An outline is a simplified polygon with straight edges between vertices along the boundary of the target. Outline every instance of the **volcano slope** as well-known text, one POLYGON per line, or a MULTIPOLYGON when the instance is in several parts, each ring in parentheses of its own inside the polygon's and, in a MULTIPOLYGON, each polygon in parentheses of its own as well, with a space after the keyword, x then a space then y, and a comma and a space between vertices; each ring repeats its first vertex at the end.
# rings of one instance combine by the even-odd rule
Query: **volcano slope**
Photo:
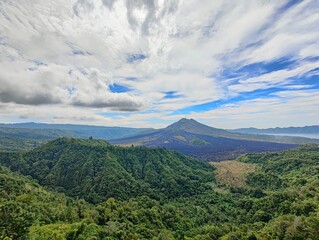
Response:
POLYGON ((297 146, 295 138, 277 138, 270 136, 234 133, 221 129, 210 127, 200 123, 192 119, 182 119, 163 129, 122 139, 111 140, 110 142, 117 145, 124 145, 128 146, 133 145, 138 146, 140 145, 150 147, 164 147, 170 150, 175 150, 189 156, 194 157, 202 161, 216 161, 231 160, 246 153, 272 151, 276 151, 288 149, 297 146))

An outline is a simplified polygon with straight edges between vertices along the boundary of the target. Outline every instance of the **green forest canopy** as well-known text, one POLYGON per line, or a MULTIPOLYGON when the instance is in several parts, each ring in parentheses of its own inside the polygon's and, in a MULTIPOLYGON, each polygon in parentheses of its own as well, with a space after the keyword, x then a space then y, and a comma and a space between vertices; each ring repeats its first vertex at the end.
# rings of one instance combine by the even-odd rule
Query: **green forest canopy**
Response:
POLYGON ((319 145, 308 145, 278 153, 247 154, 236 160, 256 165, 256 171, 248 175, 246 182, 242 187, 229 187, 216 183, 214 176, 214 168, 177 153, 158 148, 132 147, 125 148, 112 146, 104 141, 91 139, 85 140, 61 138, 28 152, 12 153, 4 152, 0 153, 1 166, 0 171, 0 238, 15 239, 316 239, 319 234, 319 145))

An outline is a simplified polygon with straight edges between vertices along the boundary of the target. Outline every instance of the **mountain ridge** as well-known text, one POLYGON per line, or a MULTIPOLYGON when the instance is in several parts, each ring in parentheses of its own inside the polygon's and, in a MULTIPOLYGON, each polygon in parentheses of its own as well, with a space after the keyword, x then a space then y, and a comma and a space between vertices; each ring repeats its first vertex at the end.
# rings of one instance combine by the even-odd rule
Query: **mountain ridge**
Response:
POLYGON ((264 135, 256 135, 236 133, 231 132, 221 129, 210 127, 191 119, 182 118, 182 119, 162 129, 156 130, 145 134, 137 135, 121 139, 110 140, 111 143, 119 145, 139 145, 151 147, 164 147, 170 150, 175 150, 203 161, 217 161, 234 159, 242 154, 251 152, 274 151, 287 149, 297 146, 296 142, 301 141, 312 142, 312 139, 294 138, 283 138, 264 135))
POLYGON ((146 131, 150 131, 154 129, 148 128, 138 128, 120 127, 98 126, 92 125, 70 124, 56 124, 42 123, 28 122, 26 123, 14 123, 10 124, 0 123, 0 128, 11 129, 26 129, 49 130, 54 130, 67 131, 69 134, 72 133, 72 137, 82 138, 86 138, 91 137, 105 139, 107 140, 112 139, 124 137, 137 134, 146 131))
POLYGON ((198 122, 193 119, 182 118, 178 121, 162 129, 109 127, 85 125, 61 124, 20 123, 14 124, 0 124, 0 150, 11 151, 26 151, 43 144, 58 137, 70 137, 88 139, 86 138, 104 139, 110 141, 114 144, 130 146, 131 145, 141 145, 153 147, 165 147, 171 150, 176 150, 204 161, 216 161, 233 159, 241 154, 256 151, 275 151, 295 146, 299 144, 315 143, 319 143, 319 140, 299 137, 273 136, 269 135, 242 133, 211 127, 198 122), (61 129, 54 129, 55 127, 61 129))
POLYGON ((266 128, 256 128, 252 127, 248 128, 241 128, 237 129, 229 130, 228 131, 239 133, 261 134, 263 133, 272 134, 270 133, 277 134, 319 134, 319 125, 309 125, 311 126, 296 127, 292 126, 288 127, 284 127, 266 128))

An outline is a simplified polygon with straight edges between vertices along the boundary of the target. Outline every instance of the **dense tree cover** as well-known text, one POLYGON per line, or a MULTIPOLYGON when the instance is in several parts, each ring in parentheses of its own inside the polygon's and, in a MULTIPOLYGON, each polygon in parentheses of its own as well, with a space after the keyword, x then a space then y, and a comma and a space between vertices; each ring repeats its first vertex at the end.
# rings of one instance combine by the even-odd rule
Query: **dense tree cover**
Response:
POLYGON ((31 139, 23 139, 4 137, 0 137, 0 151, 12 151, 10 152, 19 151, 25 151, 33 149, 47 142, 47 140, 31 139))
POLYGON ((260 232, 260 236, 268 236, 264 239, 316 239, 319 235, 319 163, 319 145, 306 145, 293 149, 276 153, 271 153, 249 154, 239 158, 239 161, 257 164, 259 170, 249 175, 247 179, 248 186, 237 189, 231 189, 233 193, 237 194, 239 206, 243 209, 243 214, 241 214, 241 222, 253 224, 257 222, 263 223, 264 227, 260 232))
POLYGON ((210 167, 174 152, 170 152, 164 149, 150 149, 138 147, 121 148, 112 146, 103 141, 91 140, 59 139, 27 153, 1 153, 1 163, 8 166, 13 170, 25 174, 30 171, 27 178, 4 167, 0 169, 0 238, 15 239, 264 239, 316 239, 319 235, 319 145, 304 146, 279 153, 265 153, 244 155, 239 161, 256 164, 256 171, 248 176, 246 185, 242 187, 226 187, 215 182, 212 175, 213 171, 210 167), (62 183, 68 183, 73 187, 72 178, 76 178, 80 186, 86 187, 85 183, 93 189, 101 182, 105 185, 110 184, 119 190, 112 195, 108 195, 109 188, 101 196, 99 187, 94 191, 77 189, 78 193, 67 188, 62 183), (54 189, 64 192, 72 198, 45 188, 35 182, 34 178, 52 189, 53 183, 60 187, 54 189), (126 182, 121 182, 125 177, 131 182, 130 189, 123 187, 126 182), (99 171, 113 176, 105 179, 99 175, 99 171), (92 178, 81 182, 81 178, 85 180, 86 174, 92 178), (92 193, 96 193, 97 201, 92 199, 92 193), (121 172, 112 174, 110 169, 121 172), (46 173, 52 182, 47 182, 46 173), (83 174, 79 179, 76 174, 83 174), (86 198, 90 203, 80 198, 86 198), (135 182, 138 188, 134 189, 135 182), (140 190, 145 191, 144 196, 140 190))
POLYGON ((83 201, 77 201, 65 196, 64 194, 53 192, 46 189, 39 185, 35 180, 30 177, 26 177, 16 173, 11 172, 10 170, 0 165, 0 239, 2 239, 6 236, 16 239, 22 239, 28 233, 30 225, 44 225, 59 222, 69 222, 80 221, 81 217, 78 213, 79 211, 79 206, 84 205, 86 210, 90 210, 89 205, 83 201))
POLYGON ((49 140, 53 140, 59 137, 70 137, 74 136, 74 133, 65 130, 51 129, 39 129, 17 128, 9 127, 3 124, 0 124, 0 151, 23 151, 30 150, 43 144, 48 142, 49 140))
POLYGON ((86 200, 93 203, 98 203, 109 197, 114 197, 118 199, 128 199, 136 196, 147 195, 155 199, 168 198, 175 198, 181 196, 187 196, 200 193, 209 187, 207 183, 214 181, 214 175, 210 166, 176 152, 172 152, 162 148, 128 147, 128 148, 113 146, 102 140, 87 139, 89 140, 77 139, 60 138, 31 151, 27 152, 11 153, 4 153, 0 154, 0 161, 14 171, 19 171, 25 175, 29 175, 38 180, 42 184, 63 192, 72 197, 81 196, 86 200))

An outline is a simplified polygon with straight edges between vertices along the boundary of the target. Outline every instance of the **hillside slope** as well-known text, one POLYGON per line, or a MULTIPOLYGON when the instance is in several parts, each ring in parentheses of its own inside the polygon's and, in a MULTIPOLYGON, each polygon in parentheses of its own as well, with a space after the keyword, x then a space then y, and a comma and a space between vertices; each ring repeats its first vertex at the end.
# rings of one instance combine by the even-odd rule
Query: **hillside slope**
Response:
POLYGON ((78 222, 84 217, 78 214, 81 207, 89 210, 89 205, 83 202, 77 201, 65 196, 64 194, 51 191, 41 186, 32 179, 10 171, 10 170, 0 165, 0 239, 6 239, 5 236, 9 236, 13 239, 25 239, 30 226, 40 224, 42 225, 60 222, 78 222))
POLYGON ((71 196, 81 196, 91 202, 99 202, 111 197, 115 197, 119 199, 127 199, 134 196, 145 195, 163 198, 171 198, 179 196, 187 196, 197 194, 206 189, 207 187, 206 183, 214 181, 214 176, 210 166, 199 162, 191 158, 186 157, 176 152, 171 152, 165 149, 151 149, 143 147, 132 147, 126 148, 113 146, 102 140, 86 139, 88 140, 60 138, 31 151, 23 153, 0 153, 0 162, 11 168, 14 171, 19 171, 25 175, 29 175, 36 179, 42 184, 62 191, 71 196))

